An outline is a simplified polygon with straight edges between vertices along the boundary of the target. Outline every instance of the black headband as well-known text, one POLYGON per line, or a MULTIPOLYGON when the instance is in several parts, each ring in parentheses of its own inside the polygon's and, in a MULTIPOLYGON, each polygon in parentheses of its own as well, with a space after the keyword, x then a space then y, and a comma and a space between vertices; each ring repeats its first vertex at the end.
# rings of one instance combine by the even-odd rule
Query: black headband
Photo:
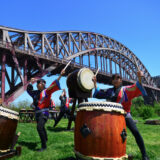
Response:
POLYGON ((39 84, 40 82, 44 82, 42 83, 46 84, 46 81, 43 79, 39 79, 38 81, 37 79, 37 84, 39 84))

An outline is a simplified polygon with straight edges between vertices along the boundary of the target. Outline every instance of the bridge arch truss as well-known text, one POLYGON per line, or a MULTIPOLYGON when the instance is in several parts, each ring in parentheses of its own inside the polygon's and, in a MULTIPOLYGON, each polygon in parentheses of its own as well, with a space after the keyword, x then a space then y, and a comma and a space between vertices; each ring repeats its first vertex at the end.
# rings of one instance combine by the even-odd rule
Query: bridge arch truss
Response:
POLYGON ((1 95, 2 99, 8 103, 15 98, 19 90, 19 93, 25 90, 30 78, 38 75, 40 77, 50 72, 50 75, 58 73, 62 67, 70 60, 72 60, 72 67, 70 71, 79 68, 84 67, 88 67, 95 71, 99 68, 100 70, 97 78, 100 83, 110 84, 110 78, 113 73, 119 73, 122 77, 124 84, 128 84, 133 83, 137 80, 137 65, 140 70, 144 72, 144 77, 143 84, 146 88, 151 89, 154 93, 159 93, 160 89, 158 88, 150 74, 144 65, 140 60, 134 53, 121 43, 111 38, 101 34, 91 32, 77 31, 46 32, 27 31, 0 26, 0 47, 1 69, 1 95), (10 87, 9 91, 5 92, 4 90, 5 82, 6 78, 10 87), (16 70, 14 71, 9 71, 12 76, 8 76, 7 73, 6 64, 12 68, 11 70, 16 70), (19 78, 19 83, 15 86, 15 79, 13 75, 15 72, 19 78))

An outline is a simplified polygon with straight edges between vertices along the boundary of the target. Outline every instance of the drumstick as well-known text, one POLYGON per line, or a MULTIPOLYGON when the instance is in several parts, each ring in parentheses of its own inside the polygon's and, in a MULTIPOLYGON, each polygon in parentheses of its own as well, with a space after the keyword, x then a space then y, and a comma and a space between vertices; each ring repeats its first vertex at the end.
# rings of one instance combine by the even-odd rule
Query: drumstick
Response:
POLYGON ((64 69, 65 71, 67 67, 68 67, 72 60, 70 60, 65 67, 64 69))
POLYGON ((137 68, 138 71, 139 69, 135 56, 133 55, 134 60, 137 68))
POLYGON ((99 71, 99 68, 98 68, 95 74, 96 77, 99 71))

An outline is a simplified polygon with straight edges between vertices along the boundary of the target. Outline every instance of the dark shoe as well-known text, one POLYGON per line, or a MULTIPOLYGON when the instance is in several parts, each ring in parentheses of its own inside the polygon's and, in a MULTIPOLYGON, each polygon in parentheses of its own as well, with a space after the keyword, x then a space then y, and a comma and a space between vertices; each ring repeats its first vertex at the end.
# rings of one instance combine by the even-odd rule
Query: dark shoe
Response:
POLYGON ((133 158, 133 155, 129 154, 128 156, 128 160, 133 160, 134 156, 133 158))
POLYGON ((143 155, 142 160, 149 160, 149 157, 148 156, 144 156, 143 155))
POLYGON ((42 152, 48 148, 42 148, 37 150, 38 152, 42 152))

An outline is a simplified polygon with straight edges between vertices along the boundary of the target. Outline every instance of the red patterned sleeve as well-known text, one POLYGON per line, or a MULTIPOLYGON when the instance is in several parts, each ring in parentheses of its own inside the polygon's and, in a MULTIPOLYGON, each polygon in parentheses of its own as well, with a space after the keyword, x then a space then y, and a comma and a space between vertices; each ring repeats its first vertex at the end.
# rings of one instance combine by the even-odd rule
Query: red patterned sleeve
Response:
POLYGON ((60 84, 58 80, 53 81, 52 83, 46 90, 47 95, 49 95, 56 91, 61 89, 60 84))
POLYGON ((147 94, 145 90, 141 84, 137 81, 138 82, 134 84, 129 86, 125 86, 125 91, 127 95, 128 99, 132 100, 134 98, 142 95, 146 95, 147 94))

